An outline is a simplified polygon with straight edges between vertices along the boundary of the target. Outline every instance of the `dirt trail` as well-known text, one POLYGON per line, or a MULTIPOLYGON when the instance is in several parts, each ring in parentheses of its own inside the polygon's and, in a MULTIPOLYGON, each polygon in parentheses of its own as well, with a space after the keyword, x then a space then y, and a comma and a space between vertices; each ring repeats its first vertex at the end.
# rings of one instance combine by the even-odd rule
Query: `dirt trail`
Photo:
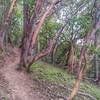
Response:
POLYGON ((19 73, 16 69, 16 65, 18 64, 19 60, 18 56, 14 58, 14 57, 7 58, 5 62, 4 66, 1 70, 0 68, 0 73, 1 71, 2 75, 7 82, 8 80, 8 89, 10 93, 10 100, 43 100, 43 99, 38 91, 34 90, 33 89, 35 85, 33 87, 33 83, 34 84, 32 79, 30 75, 30 74, 25 73, 24 71, 20 72, 19 73))

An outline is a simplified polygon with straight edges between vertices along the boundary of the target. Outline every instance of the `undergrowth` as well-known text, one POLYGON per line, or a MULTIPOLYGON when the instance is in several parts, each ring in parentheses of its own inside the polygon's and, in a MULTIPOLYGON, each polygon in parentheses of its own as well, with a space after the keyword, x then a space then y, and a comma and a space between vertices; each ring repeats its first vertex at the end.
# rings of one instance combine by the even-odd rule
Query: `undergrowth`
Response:
MULTIPOLYGON (((66 85, 66 87, 72 87, 75 81, 75 78, 71 75, 68 74, 67 71, 53 66, 49 64, 42 62, 37 62, 33 64, 31 70, 32 70, 34 74, 33 79, 43 81, 50 83, 54 83, 66 85)), ((98 87, 95 85, 87 81, 88 82, 81 82, 80 91, 83 92, 87 93, 93 96, 98 100, 100 100, 100 87, 98 87)))

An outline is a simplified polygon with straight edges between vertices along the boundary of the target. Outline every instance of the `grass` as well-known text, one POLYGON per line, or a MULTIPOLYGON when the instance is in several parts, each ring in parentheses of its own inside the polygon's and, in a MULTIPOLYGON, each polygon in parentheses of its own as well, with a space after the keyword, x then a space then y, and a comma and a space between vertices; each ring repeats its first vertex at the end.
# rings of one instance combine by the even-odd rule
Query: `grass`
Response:
MULTIPOLYGON (((64 85, 72 87, 75 80, 76 79, 72 76, 68 74, 66 70, 63 70, 59 68, 53 66, 49 64, 47 64, 43 62, 37 62, 32 65, 32 69, 31 70, 33 71, 34 75, 33 79, 37 80, 37 79, 41 81, 45 81, 51 83, 49 82, 53 83, 64 84, 64 85)), ((84 92, 88 93, 97 98, 97 100, 100 100, 100 87, 98 87, 94 85, 89 82, 82 82, 81 84, 80 91, 84 91, 84 92)))

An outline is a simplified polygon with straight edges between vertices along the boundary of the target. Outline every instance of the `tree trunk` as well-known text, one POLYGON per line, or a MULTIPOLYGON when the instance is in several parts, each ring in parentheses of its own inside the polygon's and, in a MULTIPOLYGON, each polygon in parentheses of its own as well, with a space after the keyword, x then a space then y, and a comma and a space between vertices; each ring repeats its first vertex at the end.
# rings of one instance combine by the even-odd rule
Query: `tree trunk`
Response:
POLYGON ((11 15, 12 13, 17 0, 13 0, 10 7, 9 11, 7 12, 7 16, 5 18, 4 22, 0 31, 0 49, 3 49, 4 47, 4 40, 5 36, 10 24, 11 19, 11 15))
POLYGON ((68 70, 70 73, 74 73, 74 70, 76 66, 75 67, 76 62, 75 51, 75 44, 72 42, 71 41, 68 53, 68 70))
MULTIPOLYGON (((22 46, 20 61, 20 66, 18 67, 22 68, 20 67, 25 66, 29 71, 30 66, 32 63, 33 61, 34 63, 34 59, 36 60, 43 56, 44 55, 48 54, 47 50, 48 51, 46 48, 46 53, 44 53, 45 49, 42 53, 39 53, 40 55, 37 54, 39 56, 36 56, 36 45, 37 40, 39 32, 44 22, 48 15, 52 10, 55 5, 56 4, 60 1, 59 0, 55 0, 50 6, 47 10, 39 20, 39 21, 37 24, 35 21, 37 21, 36 18, 37 17, 39 16, 38 10, 40 10, 42 9, 39 9, 42 7, 40 6, 39 6, 41 2, 40 1, 42 0, 37 0, 36 3, 34 16, 30 17, 29 14, 30 11, 28 7, 27 9, 27 5, 26 7, 27 4, 24 5, 24 34, 22 42, 23 45, 22 46), (34 22, 35 22, 35 25, 34 25, 33 21, 34 22), (38 8, 37 10, 37 7, 40 7, 40 8, 38 8)), ((49 52, 51 49, 50 47, 50 49, 49 52)))
MULTIPOLYGON (((99 66, 99 59, 98 54, 95 54, 94 57, 94 61, 95 73, 95 82, 98 82, 100 76, 99 69, 100 71, 99 66)), ((96 32, 95 34, 94 45, 96 49, 98 46, 98 32, 96 32)))
POLYGON ((51 53, 54 47, 57 42, 58 37, 62 34, 62 32, 64 29, 66 25, 67 24, 63 25, 55 35, 52 40, 51 38, 50 41, 48 43, 48 47, 39 53, 31 59, 29 64, 27 68, 27 71, 29 71, 30 67, 34 61, 36 61, 41 58, 51 53))
POLYGON ((86 51, 85 47, 82 47, 80 52, 80 56, 79 65, 78 64, 79 67, 78 76, 76 80, 71 93, 67 99, 68 100, 73 100, 73 99, 76 95, 80 86, 80 82, 82 81, 83 77, 86 67, 85 64, 86 66, 86 60, 85 55, 86 51))
POLYGON ((27 55, 28 47, 27 49, 28 44, 29 40, 28 42, 29 37, 30 33, 29 35, 31 28, 30 22, 29 11, 29 7, 28 3, 24 1, 24 7, 23 11, 24 15, 24 22, 23 31, 23 35, 21 47, 21 52, 20 56, 21 54, 20 59, 20 65, 18 69, 21 69, 22 67, 26 67, 27 61, 27 55))

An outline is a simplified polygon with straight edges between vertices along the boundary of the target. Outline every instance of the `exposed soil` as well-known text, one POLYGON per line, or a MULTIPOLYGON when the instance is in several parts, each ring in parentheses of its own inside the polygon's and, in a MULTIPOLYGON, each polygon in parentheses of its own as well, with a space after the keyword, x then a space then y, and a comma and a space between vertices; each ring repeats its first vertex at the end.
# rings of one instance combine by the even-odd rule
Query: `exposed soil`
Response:
MULTIPOLYGON (((45 82, 43 82, 37 79, 38 80, 33 80, 32 76, 34 76, 34 72, 31 74, 29 74, 23 70, 24 71, 17 71, 16 69, 18 65, 19 61, 20 54, 18 53, 21 51, 15 50, 13 51, 9 50, 12 52, 10 52, 5 55, 1 57, 0 58, 3 58, 1 59, 0 60, 0 100, 66 100, 66 96, 72 91, 69 89, 67 89, 67 87, 62 85, 56 84, 53 83, 53 84, 43 81, 45 82)), ((86 94, 78 93, 78 95, 75 100, 95 100, 97 99, 93 99, 95 98, 88 94, 86 94)))
MULTIPOLYGON (((16 68, 19 62, 19 56, 18 56, 19 54, 14 53, 14 55, 12 56, 8 55, 5 59, 5 61, 3 65, 5 66, 2 67, 1 65, 0 68, 1 66, 0 71, 0 89, 3 93, 2 92, 3 96, 7 96, 8 100, 45 100, 45 99, 41 93, 35 88, 38 85, 34 85, 34 81, 32 80, 31 75, 23 71, 20 72, 16 70, 16 68)), ((0 100, 4 100, 5 99, 0 99, 0 100)))

